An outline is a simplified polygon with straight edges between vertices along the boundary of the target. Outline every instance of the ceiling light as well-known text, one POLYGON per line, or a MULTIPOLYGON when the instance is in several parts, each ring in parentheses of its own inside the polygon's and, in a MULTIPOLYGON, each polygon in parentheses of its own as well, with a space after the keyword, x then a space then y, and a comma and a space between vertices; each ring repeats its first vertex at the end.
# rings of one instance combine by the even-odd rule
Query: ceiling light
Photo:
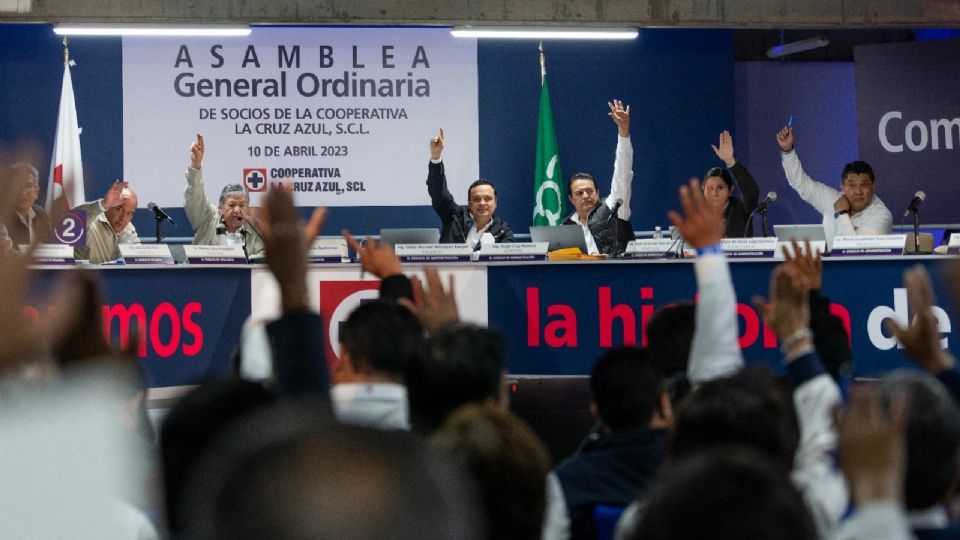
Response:
POLYGON ((830 44, 830 40, 823 36, 818 36, 808 39, 779 45, 772 47, 766 53, 769 58, 778 58, 823 47, 830 44))
POLYGON ((181 27, 160 25, 140 25, 136 24, 126 25, 102 24, 85 25, 73 24, 59 24, 54 27, 54 32, 59 35, 72 36, 191 36, 226 37, 235 36, 240 37, 249 35, 251 31, 250 26, 185 26, 181 27))
POLYGON ((462 27, 455 27, 450 31, 454 37, 473 38, 514 39, 539 39, 588 40, 621 40, 636 39, 639 31, 635 28, 613 28, 591 27, 582 28, 560 27, 506 27, 484 26, 478 27, 464 26, 462 27))

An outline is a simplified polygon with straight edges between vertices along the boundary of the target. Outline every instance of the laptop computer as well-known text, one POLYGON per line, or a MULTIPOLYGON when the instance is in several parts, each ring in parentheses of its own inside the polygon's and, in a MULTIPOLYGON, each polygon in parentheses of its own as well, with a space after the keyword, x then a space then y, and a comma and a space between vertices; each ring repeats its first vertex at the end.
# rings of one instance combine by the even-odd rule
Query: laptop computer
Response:
POLYGON ((805 239, 809 239, 811 242, 826 241, 823 224, 800 224, 798 225, 774 225, 774 233, 778 242, 789 243, 792 237, 802 244, 805 239))
POLYGON ((434 244, 439 243, 440 235, 439 229, 435 228, 388 228, 380 230, 380 242, 393 246, 400 244, 434 244))
POLYGON ((568 225, 548 226, 531 226, 530 231, 531 241, 535 243, 540 242, 544 242, 548 243, 548 251, 554 251, 558 249, 573 247, 577 247, 584 253, 588 253, 582 228, 579 225, 573 224, 568 225))

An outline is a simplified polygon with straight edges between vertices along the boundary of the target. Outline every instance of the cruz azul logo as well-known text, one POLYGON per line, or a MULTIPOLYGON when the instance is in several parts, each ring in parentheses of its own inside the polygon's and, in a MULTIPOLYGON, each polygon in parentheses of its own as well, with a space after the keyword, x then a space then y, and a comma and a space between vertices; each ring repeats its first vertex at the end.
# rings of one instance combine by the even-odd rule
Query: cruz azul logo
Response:
POLYGON ((266 168, 243 168, 243 186, 250 192, 265 192, 267 189, 268 180, 266 168))

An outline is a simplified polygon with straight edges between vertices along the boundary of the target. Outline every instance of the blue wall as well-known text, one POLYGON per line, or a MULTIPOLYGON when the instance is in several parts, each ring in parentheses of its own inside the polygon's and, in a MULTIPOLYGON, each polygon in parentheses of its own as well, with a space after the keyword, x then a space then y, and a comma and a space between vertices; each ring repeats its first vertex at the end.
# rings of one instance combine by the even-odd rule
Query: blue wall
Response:
MULTIPOLYGON (((719 30, 642 30, 636 41, 609 43, 545 43, 562 169, 568 175, 579 169, 593 173, 607 190, 616 140, 614 126, 607 116, 607 100, 618 98, 632 106, 635 171, 632 221, 639 230, 666 223, 666 210, 677 205, 676 186, 718 163, 709 146, 721 130, 733 126, 735 82, 731 32, 719 30)), ((533 170, 539 86, 537 44, 529 41, 481 42, 478 48, 480 96, 480 172, 498 186, 500 215, 524 233, 531 222, 533 170)), ((62 44, 49 25, 0 25, 0 144, 7 148, 32 141, 42 158, 34 160, 43 179, 47 178, 62 74, 62 44)), ((119 38, 74 38, 69 47, 78 64, 73 73, 83 151, 87 198, 100 197, 113 179, 122 175, 122 135, 121 42, 119 38)), ((381 227, 439 226, 430 207, 361 207, 333 209, 326 229, 328 235, 346 226, 361 234, 377 232, 381 227)), ((153 226, 151 216, 142 209, 134 220, 143 237, 151 236, 153 226)), ((182 210, 171 212, 181 225, 165 233, 174 236, 192 235, 182 210)), ((422 170, 409 171, 413 185, 422 185, 426 172, 426 162, 422 170)), ((443 126, 443 112, 438 110, 436 124, 443 126)))

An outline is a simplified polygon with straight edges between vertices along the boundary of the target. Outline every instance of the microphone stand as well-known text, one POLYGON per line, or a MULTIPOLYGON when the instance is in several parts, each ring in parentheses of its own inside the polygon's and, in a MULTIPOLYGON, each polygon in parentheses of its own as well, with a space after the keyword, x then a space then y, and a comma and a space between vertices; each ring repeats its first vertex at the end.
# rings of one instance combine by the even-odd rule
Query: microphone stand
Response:
POLYGON ((160 244, 162 240, 161 232, 161 228, 162 218, 155 213, 154 215, 155 219, 155 223, 156 243, 160 244))
POLYGON ((616 205, 612 212, 611 217, 613 224, 613 239, 614 243, 613 250, 613 257, 620 257, 619 230, 619 224, 617 215, 619 211, 619 205, 616 205))
POLYGON ((767 212, 767 208, 763 208, 759 213, 761 217, 761 221, 762 237, 765 238, 768 236, 767 231, 768 227, 767 212))
POLYGON ((919 208, 915 208, 912 210, 913 214, 914 244, 914 254, 919 254, 919 241, 920 227, 919 208))

